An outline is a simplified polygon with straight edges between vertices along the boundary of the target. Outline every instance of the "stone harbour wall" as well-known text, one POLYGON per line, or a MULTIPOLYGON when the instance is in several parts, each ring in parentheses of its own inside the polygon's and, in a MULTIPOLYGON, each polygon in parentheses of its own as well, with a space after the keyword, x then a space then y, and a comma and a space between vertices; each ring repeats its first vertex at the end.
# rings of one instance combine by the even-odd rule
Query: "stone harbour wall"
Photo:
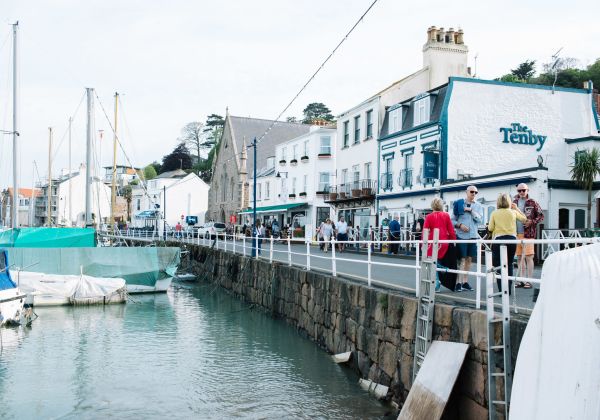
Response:
MULTIPOLYGON (((396 291, 380 289, 322 273, 246 257, 204 247, 190 246, 191 265, 202 280, 215 282, 242 299, 285 321, 329 352, 334 353, 352 352, 351 364, 361 376, 390 387, 388 396, 400 405, 405 400, 412 385, 413 358, 417 308, 417 298, 396 291)), ((467 343, 470 348, 445 413, 445 418, 475 419, 487 419, 487 325, 485 312, 443 303, 435 303, 433 339, 467 343)), ((511 323, 511 334, 513 365, 526 321, 513 319, 511 323)))

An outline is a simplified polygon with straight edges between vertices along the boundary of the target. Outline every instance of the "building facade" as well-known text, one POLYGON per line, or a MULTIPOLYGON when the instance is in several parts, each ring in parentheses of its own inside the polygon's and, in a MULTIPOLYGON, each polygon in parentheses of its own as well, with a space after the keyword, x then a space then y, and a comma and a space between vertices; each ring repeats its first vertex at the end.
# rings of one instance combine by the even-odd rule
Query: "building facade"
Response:
POLYGON ((332 189, 333 194, 327 200, 339 215, 344 215, 351 224, 363 226, 376 226, 378 222, 375 194, 377 188, 378 154, 378 146, 376 140, 379 136, 387 108, 399 102, 431 89, 447 81, 450 76, 468 76, 470 71, 468 67, 468 48, 464 43, 464 34, 462 30, 455 31, 452 27, 447 31, 442 28, 438 29, 434 26, 428 28, 426 42, 423 47, 423 67, 416 72, 396 82, 354 107, 338 116, 337 131, 338 144, 336 152, 338 157, 335 184, 332 189), (357 194, 359 188, 363 193, 357 194))
MULTIPOLYGON (((585 229, 587 192, 580 189, 571 179, 570 171, 578 152, 600 144, 598 115, 594 107, 592 90, 573 89, 452 77, 448 84, 428 91, 388 108, 379 141, 379 176, 378 201, 380 217, 390 219, 398 213, 405 227, 409 226, 417 216, 429 212, 430 201, 436 196, 442 197, 451 210, 454 201, 464 197, 467 185, 477 185, 479 191, 478 200, 485 208, 485 223, 495 208, 498 194, 504 192, 515 196, 518 183, 528 183, 531 196, 539 202, 545 214, 544 229, 585 229)), ((597 191, 600 186, 597 182, 593 188, 597 191)))
POLYGON ((227 113, 225 119, 225 123, 218 150, 213 163, 213 173, 210 187, 207 219, 227 223, 239 223, 238 216, 239 211, 247 207, 249 202, 249 183, 248 174, 253 174, 254 162, 254 155, 253 150, 249 148, 255 138, 260 140, 257 149, 257 169, 267 167, 267 158, 273 156, 276 145, 309 132, 310 125, 282 122, 276 122, 269 120, 231 116, 227 113))

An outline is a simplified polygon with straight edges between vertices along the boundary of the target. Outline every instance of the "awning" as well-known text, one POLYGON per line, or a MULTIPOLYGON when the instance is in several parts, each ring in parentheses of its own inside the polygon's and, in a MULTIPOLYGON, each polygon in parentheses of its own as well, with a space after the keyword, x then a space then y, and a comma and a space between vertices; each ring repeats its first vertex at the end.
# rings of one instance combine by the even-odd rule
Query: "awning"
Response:
MULTIPOLYGON (((289 204, 269 206, 257 207, 256 210, 257 213, 278 212, 284 212, 290 209, 299 207, 307 205, 307 203, 293 203, 289 204)), ((240 214, 249 214, 253 213, 253 208, 246 210, 237 213, 240 214)))

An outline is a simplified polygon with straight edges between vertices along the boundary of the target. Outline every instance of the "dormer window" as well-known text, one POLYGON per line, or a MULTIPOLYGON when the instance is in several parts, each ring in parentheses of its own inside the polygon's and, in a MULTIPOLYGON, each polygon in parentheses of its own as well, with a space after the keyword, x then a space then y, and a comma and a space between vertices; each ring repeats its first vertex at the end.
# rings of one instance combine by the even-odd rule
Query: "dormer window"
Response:
POLYGON ((268 157, 267 160, 267 168, 270 169, 274 168, 275 164, 275 157, 268 157))
POLYGON ((430 122, 430 96, 428 95, 421 98, 417 97, 414 102, 414 111, 413 122, 414 120, 413 126, 416 126, 430 122))
POLYGON ((398 105, 391 108, 389 112, 389 134, 391 134, 400 131, 402 126, 402 106, 398 105))

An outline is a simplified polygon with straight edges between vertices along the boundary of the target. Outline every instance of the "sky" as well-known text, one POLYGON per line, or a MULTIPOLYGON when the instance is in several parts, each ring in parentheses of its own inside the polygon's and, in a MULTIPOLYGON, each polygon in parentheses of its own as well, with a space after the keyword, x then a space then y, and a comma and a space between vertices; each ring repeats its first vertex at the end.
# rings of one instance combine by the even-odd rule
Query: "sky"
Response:
MULTIPOLYGON (((68 168, 68 118, 72 117, 72 165, 75 170, 85 159, 86 112, 84 95, 86 86, 96 89, 95 124, 97 146, 94 160, 98 166, 112 165, 112 130, 107 118, 113 119, 115 91, 120 94, 119 137, 131 164, 142 167, 155 160, 159 161, 176 147, 183 125, 193 121, 204 122, 210 113, 225 115, 227 106, 231 115, 275 119, 374 0, 254 0, 189 1, 177 0, 52 0, 0 0, 0 130, 12 130, 12 23, 19 20, 19 162, 20 184, 24 188, 47 178, 49 126, 53 128, 53 176, 68 168)), ((575 57, 585 66, 600 57, 600 27, 597 23, 600 2, 591 0, 555 1, 450 1, 407 2, 396 0, 379 0, 360 24, 284 115, 300 117, 306 104, 323 101, 336 116, 387 86, 422 68, 422 50, 428 26, 463 28, 469 52, 469 65, 474 69, 477 54, 477 76, 486 79, 497 78, 527 59, 546 64, 560 47, 562 57, 575 57)), ((0 189, 12 184, 12 135, 0 135, 0 189)), ((118 153, 118 164, 127 163, 122 151, 118 153)))

